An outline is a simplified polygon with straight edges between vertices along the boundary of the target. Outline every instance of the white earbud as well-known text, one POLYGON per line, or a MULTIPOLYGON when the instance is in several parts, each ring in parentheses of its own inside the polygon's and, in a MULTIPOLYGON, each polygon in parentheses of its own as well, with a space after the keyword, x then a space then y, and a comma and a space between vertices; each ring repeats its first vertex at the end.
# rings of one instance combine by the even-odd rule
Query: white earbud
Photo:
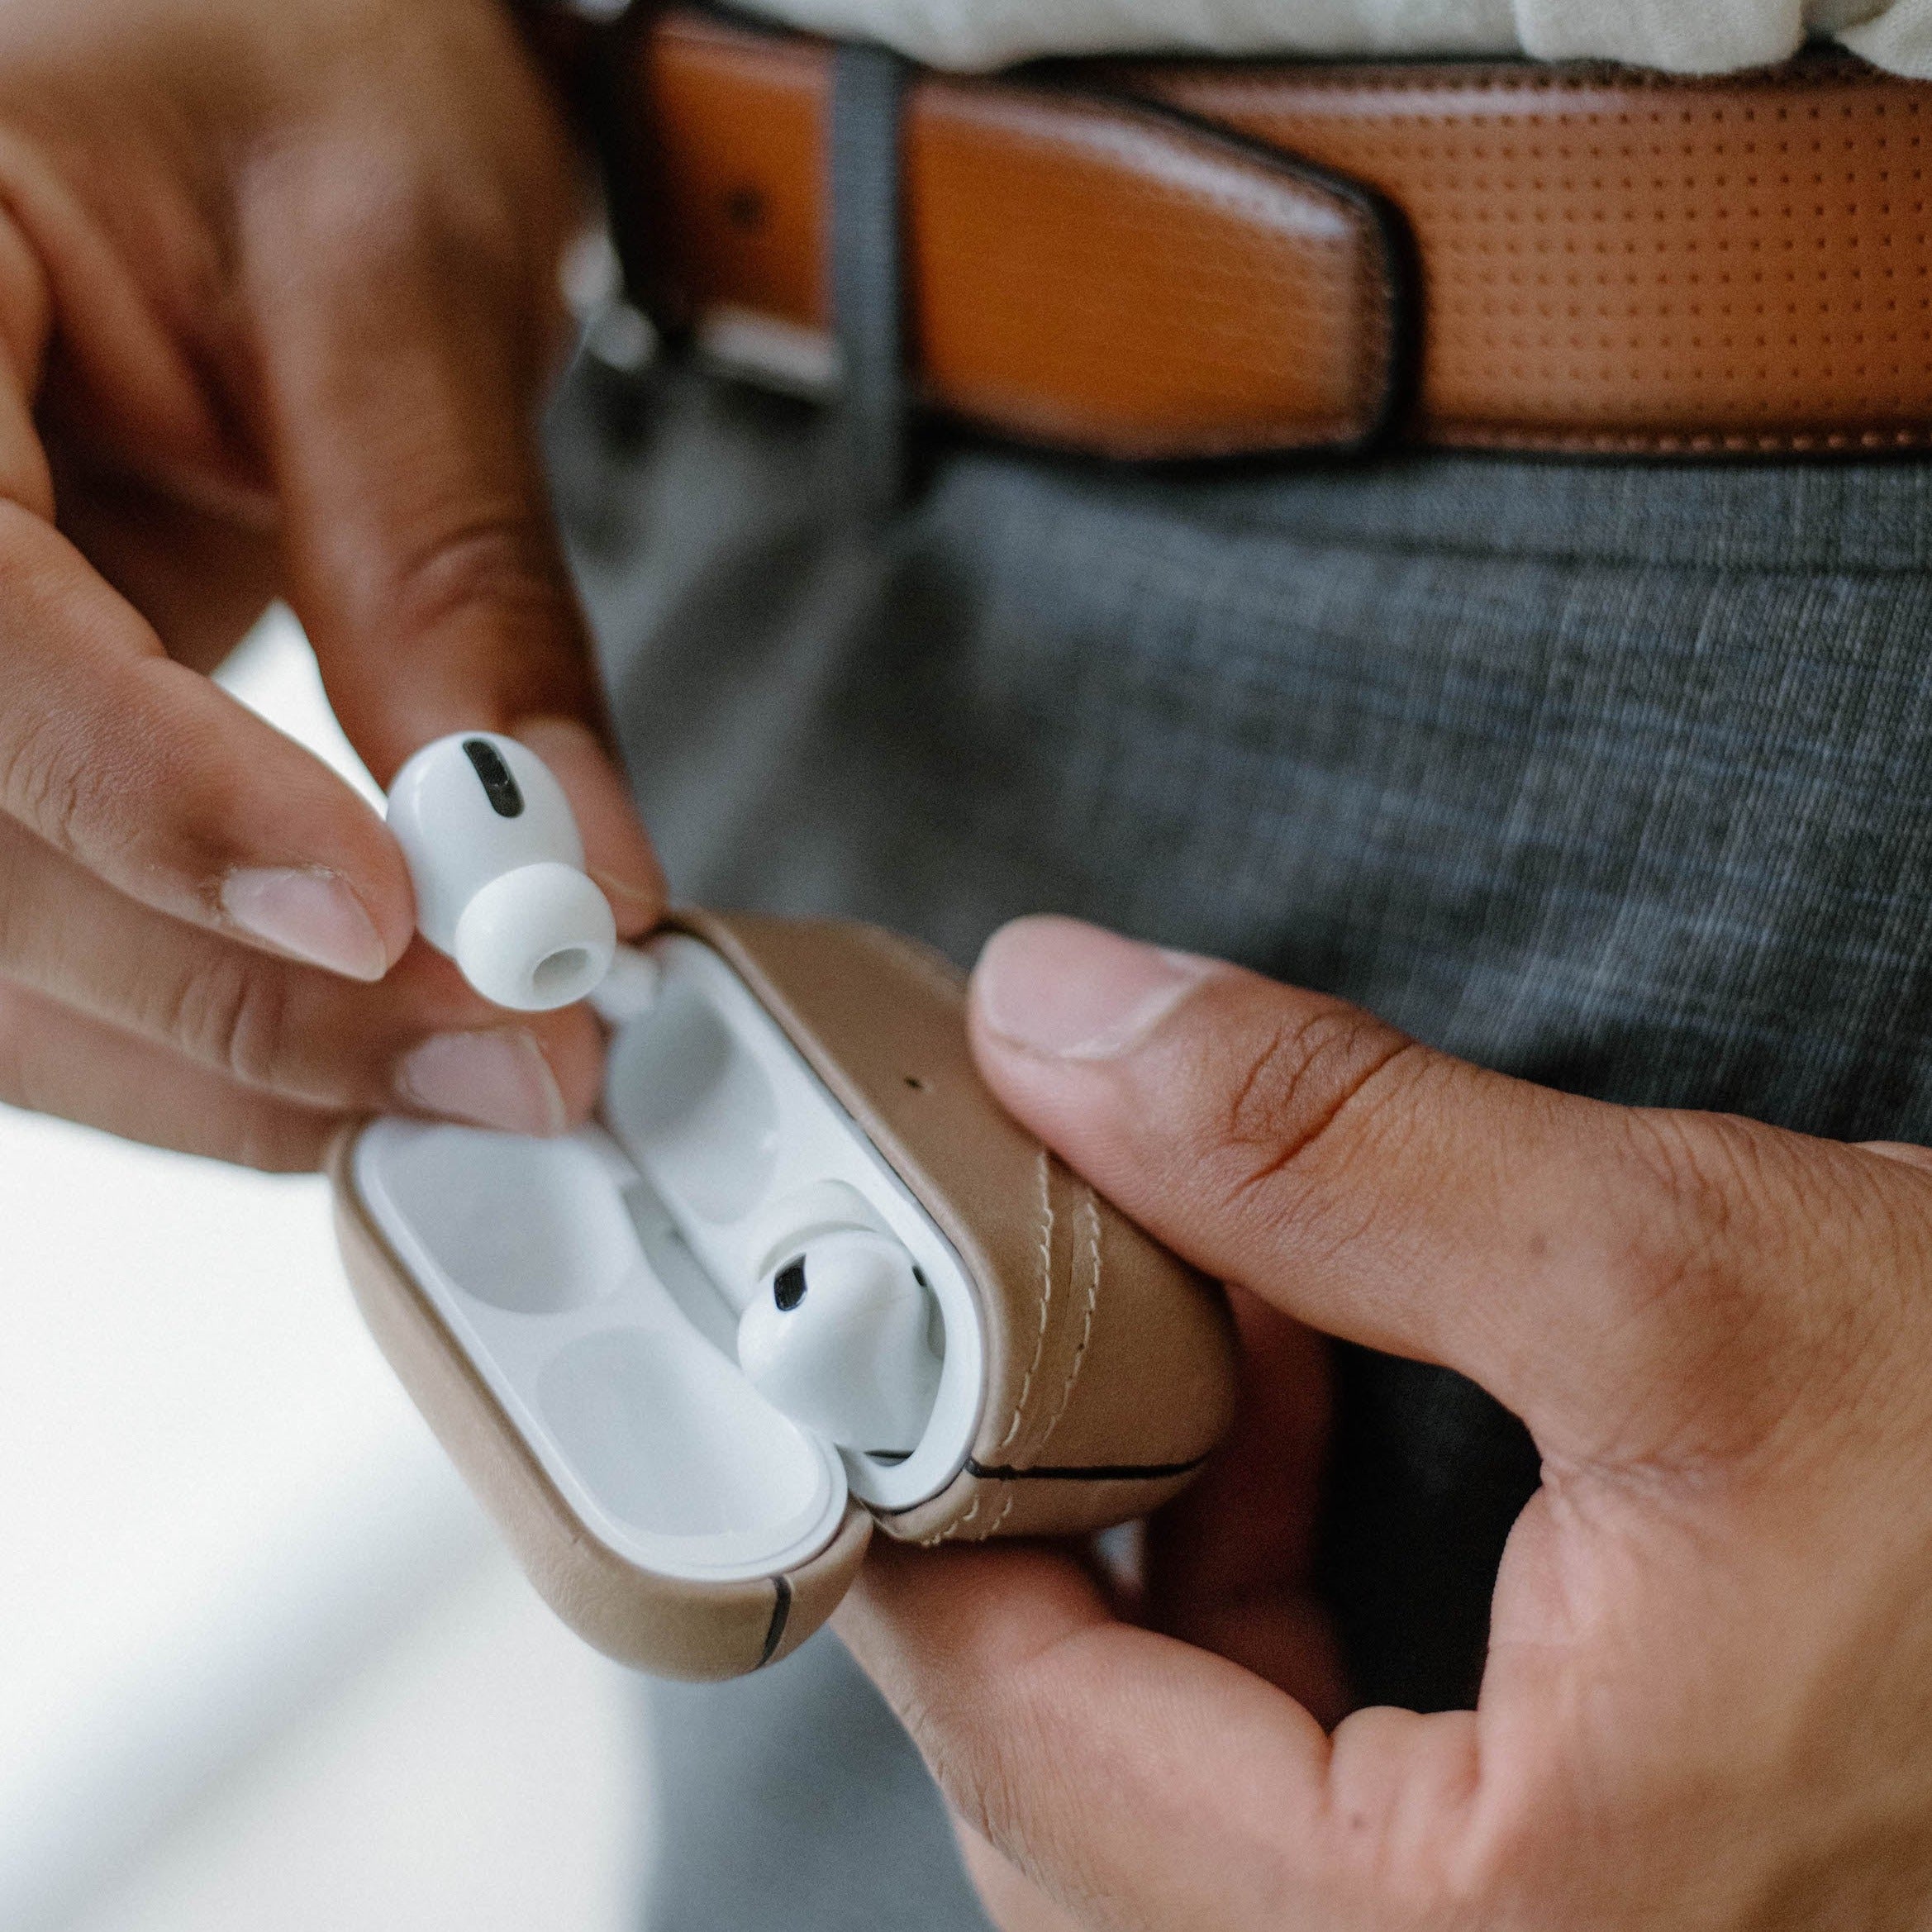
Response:
POLYGON ((743 1312, 737 1333, 740 1366, 766 1399, 813 1432, 853 1450, 902 1455, 916 1448, 932 1409, 942 1367, 930 1338, 935 1308, 909 1253, 877 1225, 819 1225, 778 1249, 763 1271, 759 1290, 743 1312))
POLYGON ((449 735, 424 747, 406 763, 388 793, 388 822, 404 851, 414 885, 419 929, 429 943, 453 959, 475 990, 501 1006, 531 1011, 560 1006, 584 997, 602 980, 612 960, 616 931, 609 902, 584 872, 582 840, 563 790, 541 759, 516 740, 492 732, 449 735))

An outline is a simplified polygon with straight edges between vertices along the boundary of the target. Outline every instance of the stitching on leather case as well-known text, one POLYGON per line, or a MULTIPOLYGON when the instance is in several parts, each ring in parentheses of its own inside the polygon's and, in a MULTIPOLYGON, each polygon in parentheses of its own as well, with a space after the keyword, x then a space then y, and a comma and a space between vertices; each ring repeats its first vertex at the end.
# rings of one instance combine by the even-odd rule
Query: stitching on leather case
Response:
POLYGON ((964 1516, 945 1525, 930 1536, 920 1539, 921 1547, 934 1548, 949 1539, 961 1536, 978 1516, 987 1492, 986 1482, 974 1478, 973 1497, 971 1507, 964 1516))
POLYGON ((1084 1187, 1078 1216, 1084 1251, 1088 1261, 1087 1291, 1081 1335, 1074 1349, 1054 1410, 1032 1454, 1035 1461, 1043 1454, 1068 1408, 1092 1338, 1100 1288, 1102 1269, 1102 1228, 1096 1197, 1091 1187, 1084 1187))
MULTIPOLYGON (((922 1548, 935 1548, 947 1540, 961 1539, 979 1515, 982 1506, 990 1493, 990 1479, 975 1478, 973 1506, 964 1516, 920 1541, 922 1548)), ((997 1535, 1014 1507, 1018 1492, 1016 1485, 1011 1482, 1001 1482, 1002 1506, 978 1541, 997 1535)))
POLYGON ((1017 1436, 1026 1414, 1032 1383, 1043 1360, 1051 1309, 1053 1287, 1052 1244, 1054 1217, 1051 1200, 1050 1156, 1043 1146, 1040 1153, 1038 1165, 1041 1287, 1040 1318, 1032 1358, 1024 1377, 1007 1430, 995 1447, 996 1453, 1007 1449, 1017 1436))
MULTIPOLYGON (((1023 1427, 1029 1411, 1031 1392, 1043 1363, 1052 1317, 1054 1294, 1053 1239, 1056 1220, 1052 1202, 1052 1156, 1040 1145, 1037 1162, 1040 1306, 1034 1348, 1007 1428, 992 1453, 1010 1449, 1023 1427)), ((1054 1435, 1066 1412, 1087 1353, 1096 1319, 1102 1267, 1102 1225, 1094 1190, 1083 1185, 1077 1218, 1080 1249, 1085 1258, 1086 1287, 1081 1331, 1054 1408, 1034 1452, 1035 1458, 1054 1435)), ((962 980, 946 958, 902 935, 869 926, 861 929, 867 942, 950 998, 958 997, 962 980)), ((987 1478, 976 1478, 973 1504, 964 1516, 921 1543, 926 1548, 964 1537, 978 1520, 988 1494, 987 1478)), ((1018 1492, 1011 1482, 1002 1481, 1002 1505, 983 1535, 997 1534, 1016 1506, 1018 1492)), ((1078 1255, 1073 1264, 1076 1279, 1081 1263, 1078 1255)))

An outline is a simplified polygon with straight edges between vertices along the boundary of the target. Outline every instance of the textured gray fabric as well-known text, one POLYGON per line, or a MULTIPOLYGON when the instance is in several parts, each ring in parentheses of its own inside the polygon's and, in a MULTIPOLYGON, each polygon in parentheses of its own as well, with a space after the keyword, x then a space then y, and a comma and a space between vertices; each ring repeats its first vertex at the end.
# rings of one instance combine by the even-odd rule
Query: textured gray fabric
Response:
MULTIPOLYGON (((634 441, 602 431, 588 383, 566 402, 558 483, 605 649, 628 758, 679 892, 722 903, 854 912, 921 935, 966 960, 998 921, 1032 908, 1069 911, 1350 996, 1435 1045, 1527 1077, 1615 1099, 1729 1107, 1828 1135, 1932 1139, 1932 469, 1592 467, 1431 457, 1155 474, 937 442, 903 513, 881 526, 848 515, 826 424, 809 411, 676 376, 643 412, 634 441)), ((1346 1360, 1328 1582, 1363 1693, 1428 1707, 1469 1696, 1500 1539, 1535 1476, 1525 1438, 1485 1397, 1440 1373, 1354 1354, 1346 1360)), ((804 1902, 726 1892, 709 1924, 845 1924, 804 1902)), ((672 1760, 724 1778, 697 1695, 663 1735, 672 1760)), ((856 1790, 900 1793, 908 1760, 845 1753, 835 1770, 856 1790)), ((950 1924, 909 1908, 878 1925, 950 1924)))

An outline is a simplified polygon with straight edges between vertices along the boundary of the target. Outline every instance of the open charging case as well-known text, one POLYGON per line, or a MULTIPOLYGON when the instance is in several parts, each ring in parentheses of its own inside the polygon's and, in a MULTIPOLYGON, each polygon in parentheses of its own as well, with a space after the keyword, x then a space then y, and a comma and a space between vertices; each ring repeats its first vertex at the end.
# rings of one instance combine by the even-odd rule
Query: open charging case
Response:
POLYGON ((1233 1337, 1221 1292, 1129 1224, 997 1107, 970 1064, 959 980, 937 955, 863 925, 687 913, 628 962, 635 997, 617 1000, 599 1121, 555 1141, 393 1118, 366 1123, 339 1142, 331 1163, 342 1249, 359 1305, 393 1366, 554 1610, 597 1648, 655 1674, 696 1678, 735 1676, 790 1652, 827 1618, 857 1573, 873 1527, 918 1542, 1092 1530, 1140 1516, 1181 1488, 1223 1431, 1233 1407, 1233 1337), (886 1230, 909 1252, 930 1301, 927 1335, 940 1364, 929 1414, 910 1452, 887 1456, 836 1449, 769 1403, 737 1366, 737 1317, 769 1265, 774 1203, 797 1234, 804 1209, 886 1230))

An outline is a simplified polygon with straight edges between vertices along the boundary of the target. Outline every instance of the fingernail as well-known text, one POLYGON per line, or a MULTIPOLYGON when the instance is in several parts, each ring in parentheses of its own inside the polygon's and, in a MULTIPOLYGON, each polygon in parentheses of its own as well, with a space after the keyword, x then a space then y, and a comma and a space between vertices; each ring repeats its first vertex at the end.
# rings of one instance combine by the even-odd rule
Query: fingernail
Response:
POLYGON ((1102 1059, 1124 1054, 1139 1045, 1212 969, 1214 962, 1142 945, 1081 921, 1055 916, 1032 916, 1012 922, 994 935, 982 954, 973 979, 973 996, 983 1020, 995 1034, 1029 1052, 1059 1058, 1102 1059))
POLYGON ((520 720, 512 733, 550 766, 572 800, 587 846, 587 870, 611 902, 621 930, 628 932, 659 916, 664 898, 662 873, 624 780, 597 735, 578 720, 558 716, 520 720))
POLYGON ((262 868, 231 870, 221 883, 221 905, 224 915, 238 928, 297 958, 359 980, 373 981, 382 978, 388 964, 380 936, 357 895, 340 877, 323 868, 262 868))
POLYGON ((542 1135, 560 1133, 568 1122, 562 1092, 533 1035, 519 1027, 434 1035, 415 1046, 401 1062, 396 1085, 402 1099, 423 1111, 508 1132, 542 1135))

